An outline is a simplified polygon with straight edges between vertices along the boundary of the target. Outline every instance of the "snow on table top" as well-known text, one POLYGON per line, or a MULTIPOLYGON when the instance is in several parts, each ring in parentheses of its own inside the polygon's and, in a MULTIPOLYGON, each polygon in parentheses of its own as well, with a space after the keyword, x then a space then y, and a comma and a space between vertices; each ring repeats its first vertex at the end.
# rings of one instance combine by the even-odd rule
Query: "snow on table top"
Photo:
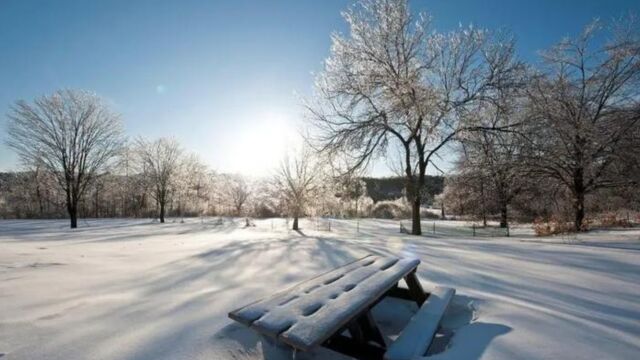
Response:
POLYGON ((275 338, 298 349, 306 351, 323 342, 378 299, 401 279, 417 267, 420 261, 416 259, 407 259, 370 255, 308 280, 284 291, 231 312, 229 317, 252 328, 265 335, 275 338))

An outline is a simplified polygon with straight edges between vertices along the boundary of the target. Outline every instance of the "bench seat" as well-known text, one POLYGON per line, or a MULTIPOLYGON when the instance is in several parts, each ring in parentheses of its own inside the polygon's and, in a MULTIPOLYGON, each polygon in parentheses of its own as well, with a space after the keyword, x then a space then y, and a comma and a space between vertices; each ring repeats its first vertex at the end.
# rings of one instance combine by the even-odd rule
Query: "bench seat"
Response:
POLYGON ((384 355, 384 359, 389 360, 409 360, 424 356, 428 349, 438 328, 445 311, 455 293, 455 289, 444 287, 436 287, 430 294, 427 300, 413 317, 398 337, 389 347, 384 355))

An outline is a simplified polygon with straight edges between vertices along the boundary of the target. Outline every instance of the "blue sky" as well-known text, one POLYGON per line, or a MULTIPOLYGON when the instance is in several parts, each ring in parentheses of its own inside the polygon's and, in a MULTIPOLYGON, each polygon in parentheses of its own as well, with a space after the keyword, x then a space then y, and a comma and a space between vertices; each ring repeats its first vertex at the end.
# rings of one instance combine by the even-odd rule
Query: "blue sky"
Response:
MULTIPOLYGON (((8 108, 17 99, 32 99, 60 88, 79 88, 93 90, 108 100, 116 111, 122 114, 126 132, 131 136, 174 136, 189 150, 195 151, 214 169, 260 175, 267 174, 302 115, 298 97, 310 94, 314 72, 318 72, 328 52, 331 32, 346 30, 339 13, 352 2, 345 0, 292 0, 166 1, 0 0, 0 122, 3 138, 8 108)), ((412 0, 412 10, 423 10, 431 13, 437 30, 450 30, 461 24, 472 23, 480 27, 509 29, 517 36, 520 55, 526 60, 535 61, 537 51, 547 47, 564 36, 575 34, 594 17, 608 19, 633 11, 640 14, 640 1, 608 0, 604 1, 412 0)), ((0 171, 18 168, 16 156, 2 143, 0 147, 0 171)), ((383 164, 373 170, 378 175, 387 173, 383 164)))

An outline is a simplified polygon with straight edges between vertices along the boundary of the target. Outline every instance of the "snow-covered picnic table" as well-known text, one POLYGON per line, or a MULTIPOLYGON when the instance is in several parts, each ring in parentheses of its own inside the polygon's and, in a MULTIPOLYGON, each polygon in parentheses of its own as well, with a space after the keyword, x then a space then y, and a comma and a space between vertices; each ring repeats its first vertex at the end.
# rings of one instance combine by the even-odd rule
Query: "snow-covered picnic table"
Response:
POLYGON ((354 357, 371 359, 382 358, 387 348, 384 339, 371 315, 370 309, 386 296, 394 296, 415 301, 421 306, 429 296, 422 288, 415 273, 420 260, 373 255, 369 255, 328 272, 305 281, 293 287, 228 313, 229 317, 253 329, 262 335, 265 340, 285 351, 307 351, 319 345, 354 357), (398 287, 398 282, 404 278, 408 288, 398 287), (348 329, 350 338, 341 334, 348 329))

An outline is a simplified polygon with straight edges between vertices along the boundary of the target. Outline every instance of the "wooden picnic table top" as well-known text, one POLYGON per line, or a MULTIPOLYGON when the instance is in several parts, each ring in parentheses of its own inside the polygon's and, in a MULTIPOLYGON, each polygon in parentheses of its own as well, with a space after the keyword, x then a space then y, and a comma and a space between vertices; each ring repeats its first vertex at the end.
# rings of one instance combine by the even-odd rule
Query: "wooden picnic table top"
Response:
POLYGON ((420 262, 418 259, 408 259, 375 255, 369 255, 301 283, 271 296, 230 312, 229 317, 256 330, 262 334, 300 350, 307 351, 322 343, 374 304, 408 274, 416 269, 420 262))

